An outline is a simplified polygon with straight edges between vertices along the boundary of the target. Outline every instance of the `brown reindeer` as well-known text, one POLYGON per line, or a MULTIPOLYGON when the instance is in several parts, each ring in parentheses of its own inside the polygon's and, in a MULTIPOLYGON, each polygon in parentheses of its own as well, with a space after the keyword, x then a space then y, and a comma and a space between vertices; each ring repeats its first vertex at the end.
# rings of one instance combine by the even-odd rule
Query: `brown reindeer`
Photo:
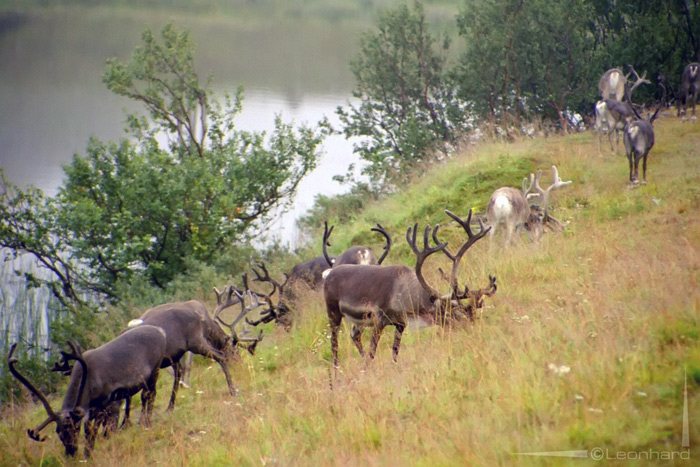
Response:
POLYGON ((203 303, 196 300, 164 304, 149 309, 138 319, 130 322, 130 326, 152 325, 161 327, 165 331, 167 338, 165 357, 162 364, 163 369, 172 366, 174 379, 168 410, 173 410, 181 375, 181 358, 188 351, 214 360, 219 364, 224 374, 231 395, 236 395, 236 390, 232 382, 227 363, 235 354, 237 345, 240 340, 235 331, 235 326, 246 314, 259 305, 256 299, 252 305, 246 307, 243 299, 245 293, 232 286, 228 286, 222 293, 214 289, 217 299, 217 305, 212 319, 203 303), (241 311, 236 319, 230 324, 224 322, 220 315, 227 308, 236 304, 241 304, 241 311), (226 334, 217 322, 230 329, 231 335, 226 334))
POLYGON ((86 440, 85 457, 89 457, 94 446, 97 431, 102 421, 114 407, 114 402, 129 398, 138 392, 142 392, 142 409, 141 424, 149 427, 159 369, 165 353, 166 339, 164 331, 158 327, 145 325, 125 332, 111 341, 97 348, 83 352, 73 343, 69 343, 71 353, 63 353, 64 361, 75 360, 61 410, 55 413, 44 394, 16 369, 17 360, 13 355, 17 344, 12 344, 7 360, 10 373, 41 401, 48 415, 47 419, 35 428, 28 430, 29 437, 37 441, 43 441, 40 432, 52 422, 56 422, 56 431, 63 445, 67 456, 74 456, 77 451, 77 440, 83 420, 86 440))
MULTIPOLYGON (((294 299, 294 291, 299 285, 303 284, 312 290, 316 290, 322 285, 323 279, 323 272, 334 265, 349 264, 381 264, 387 256, 391 246, 391 239, 388 233, 378 223, 377 226, 371 229, 384 237, 385 243, 382 254, 378 260, 371 248, 364 246, 352 246, 336 257, 329 256, 326 251, 324 255, 312 259, 306 262, 295 265, 290 272, 288 276, 288 286, 285 292, 285 300, 289 301, 294 299)), ((325 233, 329 236, 333 229, 332 226, 329 231, 327 223, 324 226, 325 233)))
POLYGON ((438 225, 433 229, 426 225, 422 250, 417 247, 416 240, 418 225, 408 229, 405 237, 416 256, 415 270, 401 265, 384 266, 374 265, 340 265, 331 269, 324 282, 324 296, 331 329, 331 346, 334 367, 338 367, 338 332, 343 316, 353 323, 352 339, 360 354, 365 355, 361 340, 361 332, 364 327, 371 326, 373 330, 368 357, 373 358, 383 329, 390 324, 395 327, 393 350, 393 360, 397 361, 402 333, 411 317, 442 323, 449 319, 457 319, 461 316, 473 317, 474 312, 483 305, 483 297, 493 295, 496 291, 496 279, 492 276, 489 288, 476 291, 470 290, 465 286, 462 290, 458 284, 457 275, 460 262, 467 250, 488 232, 480 221, 481 230, 475 235, 470 226, 472 210, 464 221, 449 211, 444 211, 462 226, 469 237, 454 254, 446 250, 447 244, 439 242, 437 237, 438 225), (428 256, 442 250, 453 262, 450 281, 451 291, 446 294, 441 294, 427 283, 422 274, 423 265, 428 256), (435 246, 429 246, 431 232, 435 246))

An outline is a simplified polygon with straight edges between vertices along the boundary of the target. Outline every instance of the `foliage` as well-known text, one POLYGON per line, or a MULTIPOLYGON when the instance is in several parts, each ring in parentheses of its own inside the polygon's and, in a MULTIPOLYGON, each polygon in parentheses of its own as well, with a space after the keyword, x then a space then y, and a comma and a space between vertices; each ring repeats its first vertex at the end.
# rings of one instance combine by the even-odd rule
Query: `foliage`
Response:
MULTIPOLYGON (((353 151, 368 163, 362 173, 368 175, 373 190, 390 189, 405 180, 407 175, 418 163, 447 155, 460 134, 467 126, 464 109, 456 99, 453 90, 447 86, 444 79, 446 58, 436 47, 436 41, 428 30, 422 3, 416 2, 412 8, 403 5, 379 15, 377 31, 365 34, 361 40, 360 53, 350 66, 357 82, 352 96, 360 102, 336 109, 346 137, 359 137, 353 151)), ((449 42, 445 38, 442 48, 446 50, 449 42)))
POLYGON ((592 12, 585 1, 539 1, 525 2, 510 0, 471 0, 466 2, 457 19, 460 33, 466 44, 466 50, 454 71, 453 77, 460 89, 460 97, 474 102, 474 110, 479 116, 499 125, 515 125, 519 130, 522 120, 530 121, 536 116, 559 122, 561 128, 568 129, 565 111, 571 109, 583 112, 598 72, 589 65, 594 54, 593 39, 586 29, 592 12))
POLYGON ((320 143, 325 135, 325 125, 294 128, 277 117, 271 134, 242 131, 235 128, 234 119, 241 108, 241 92, 221 105, 213 96, 211 89, 201 84, 194 67, 194 48, 188 35, 168 24, 157 38, 149 30, 143 33, 143 42, 127 63, 109 60, 104 80, 110 91, 145 104, 149 118, 129 115, 128 137, 116 142, 89 141, 85 157, 77 155, 65 169, 66 179, 55 199, 47 199, 37 190, 20 191, 14 188, 5 190, 2 206, 4 216, 0 229, 0 243, 17 251, 28 251, 53 270, 58 279, 52 290, 67 304, 81 299, 76 289, 93 292, 112 301, 118 300, 116 285, 121 281, 131 283, 140 279, 163 289, 175 276, 186 273, 191 260, 214 264, 231 244, 245 244, 265 222, 272 210, 290 203, 300 181, 316 165, 320 143))

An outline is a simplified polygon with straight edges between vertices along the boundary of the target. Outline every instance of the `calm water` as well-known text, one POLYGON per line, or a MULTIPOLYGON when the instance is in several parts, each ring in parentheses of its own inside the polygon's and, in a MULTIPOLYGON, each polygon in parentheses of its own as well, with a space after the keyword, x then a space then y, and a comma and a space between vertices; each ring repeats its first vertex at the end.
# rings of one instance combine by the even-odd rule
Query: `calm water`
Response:
MULTIPOLYGON (((280 113, 285 121, 313 123, 326 116, 333 120, 335 107, 346 103, 354 82, 348 65, 358 46, 360 29, 337 22, 301 21, 273 24, 267 21, 186 17, 172 18, 162 14, 136 15, 104 10, 60 10, 49 13, 33 14, 0 29, 0 163, 9 179, 22 186, 32 184, 53 195, 62 181, 62 167, 77 153, 83 154, 89 137, 94 136, 104 140, 117 140, 122 134, 125 111, 141 111, 139 106, 110 93, 101 81, 105 60, 110 57, 127 58, 139 42, 142 31, 148 27, 157 32, 169 21, 189 30, 197 46, 195 55, 200 76, 212 76, 215 90, 232 92, 241 84, 244 88, 243 111, 238 120, 240 129, 267 130, 272 128, 275 115, 280 113)), ((273 231, 276 236, 294 245, 297 235, 293 225, 296 217, 311 206, 316 193, 333 194, 344 190, 330 177, 343 173, 353 159, 351 143, 339 136, 326 141, 321 166, 302 183, 292 211, 275 224, 273 231)))

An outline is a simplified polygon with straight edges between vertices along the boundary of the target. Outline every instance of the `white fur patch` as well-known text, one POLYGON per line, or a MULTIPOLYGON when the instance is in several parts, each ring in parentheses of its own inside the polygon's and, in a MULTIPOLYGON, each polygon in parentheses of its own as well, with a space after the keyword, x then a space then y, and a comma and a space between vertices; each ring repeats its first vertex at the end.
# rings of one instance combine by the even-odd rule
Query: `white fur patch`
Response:
POLYGON ((618 84, 620 79, 620 73, 616 71, 613 71, 609 76, 609 80, 610 88, 613 89, 617 89, 618 84))
POLYGON ((690 74, 693 78, 697 75, 699 67, 697 66, 691 66, 690 69, 690 74))
POLYGON ((503 195, 495 198, 493 208, 494 213, 497 218, 506 218, 510 216, 513 210, 513 207, 508 197, 503 195))
POLYGON ((134 319, 130 321, 129 322, 127 325, 128 328, 132 328, 140 325, 143 324, 143 320, 141 319, 134 319))
POLYGON ((331 268, 324 270, 322 273, 322 278, 325 280, 332 270, 333 269, 329 269, 331 268))
POLYGON ((365 265, 370 265, 371 253, 369 249, 363 249, 358 251, 358 264, 365 265))
POLYGON ((628 133, 633 140, 638 134, 639 132, 639 127, 635 125, 631 126, 630 126, 628 130, 628 133))

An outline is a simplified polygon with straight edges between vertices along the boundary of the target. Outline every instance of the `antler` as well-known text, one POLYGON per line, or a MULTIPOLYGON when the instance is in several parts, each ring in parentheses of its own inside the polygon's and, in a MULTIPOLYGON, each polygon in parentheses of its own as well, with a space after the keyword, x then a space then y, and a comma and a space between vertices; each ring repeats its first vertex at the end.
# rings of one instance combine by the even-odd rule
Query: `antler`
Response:
POLYGON ((221 307, 220 299, 223 294, 220 294, 216 289, 218 306, 215 315, 217 321, 224 326, 230 329, 232 337, 237 341, 238 339, 237 335, 235 331, 235 326, 252 310, 260 306, 257 295, 249 290, 247 286, 247 276, 244 272, 243 277, 243 283, 246 290, 245 292, 241 292, 233 286, 228 286, 226 293, 226 302, 221 307), (236 303, 240 303, 241 307, 241 311, 235 319, 230 324, 225 322, 220 316, 221 310, 236 303), (246 293, 251 297, 252 303, 246 307, 244 297, 246 293), (237 297, 237 302, 232 299, 233 294, 237 297))
POLYGON ((423 249, 419 250, 416 244, 416 240, 418 228, 417 222, 413 227, 408 227, 406 234, 406 239, 409 245, 416 256, 416 261, 415 270, 417 278, 423 288, 430 294, 431 300, 435 300, 439 297, 439 293, 426 282, 422 274, 422 267, 425 260, 428 256, 438 251, 444 250, 448 243, 440 243, 437 239, 437 232, 440 225, 436 225, 432 231, 433 239, 436 244, 435 248, 429 246, 429 238, 431 230, 430 224, 424 228, 423 249))
POLYGON ((642 84, 650 84, 651 82, 646 79, 646 70, 641 78, 630 63, 629 67, 635 78, 635 82, 630 89, 628 95, 628 99, 631 104, 631 97, 634 90, 642 84))
POLYGON ((48 418, 34 429, 28 429, 27 432, 28 436, 36 441, 42 442, 46 439, 39 436, 39 433, 50 423, 58 420, 58 417, 51 407, 45 395, 18 371, 15 366, 18 360, 12 356, 17 346, 17 342, 11 345, 7 359, 8 367, 13 376, 19 381, 41 401, 48 415, 48 418))
POLYGON ((535 183, 535 188, 540 195, 542 200, 542 205, 544 212, 545 219, 553 219, 548 213, 548 209, 549 197, 552 190, 559 189, 571 184, 573 182, 571 180, 563 182, 559 176, 557 167, 554 165, 552 165, 552 173, 553 183, 544 191, 539 184, 539 177, 536 178, 535 183))
POLYGON ((522 191, 523 195, 527 200, 528 196, 532 193, 530 193, 534 186, 535 182, 535 178, 534 174, 530 173, 529 177, 524 177, 522 183, 522 191))
POLYGON ((327 262, 329 267, 333 267, 334 260, 330 258, 327 252, 327 246, 331 246, 328 240, 333 230, 334 226, 331 226, 329 230, 327 221, 324 221, 324 231, 322 245, 323 255, 327 262))
POLYGON ((491 227, 485 227, 481 218, 477 219, 481 230, 476 234, 473 233, 470 223, 472 218, 473 210, 470 209, 466 219, 462 220, 460 217, 448 210, 445 210, 445 213, 458 223, 465 231, 468 237, 467 241, 461 246, 457 253, 453 255, 446 247, 442 250, 453 262, 450 278, 450 283, 452 290, 453 297, 457 299, 466 298, 469 291, 465 284, 464 291, 460 291, 457 279, 457 275, 462 257, 471 246, 486 235, 490 231, 491 227))
POLYGON ((390 250, 392 243, 391 238, 387 231, 378 223, 371 230, 380 234, 384 237, 386 242, 381 256, 378 261, 378 264, 381 264, 388 254, 390 250))
POLYGON ((277 289, 280 298, 281 298, 285 287, 289 280, 289 275, 286 273, 284 273, 285 281, 281 284, 277 281, 271 277, 263 261, 258 264, 258 267, 262 270, 263 274, 259 274, 261 273, 253 267, 252 269, 256 276, 255 281, 260 282, 267 282, 271 283, 273 287, 272 291, 268 294, 262 294, 255 292, 257 296, 258 295, 268 302, 272 305, 271 300, 272 295, 273 295, 277 289))
POLYGON ((70 340, 66 343, 70 348, 72 353, 69 354, 62 351, 62 356, 66 362, 72 359, 77 361, 81 366, 81 380, 75 402, 73 405, 73 410, 80 404, 87 380, 88 368, 86 363, 82 356, 82 350, 78 344, 74 340, 70 340))

